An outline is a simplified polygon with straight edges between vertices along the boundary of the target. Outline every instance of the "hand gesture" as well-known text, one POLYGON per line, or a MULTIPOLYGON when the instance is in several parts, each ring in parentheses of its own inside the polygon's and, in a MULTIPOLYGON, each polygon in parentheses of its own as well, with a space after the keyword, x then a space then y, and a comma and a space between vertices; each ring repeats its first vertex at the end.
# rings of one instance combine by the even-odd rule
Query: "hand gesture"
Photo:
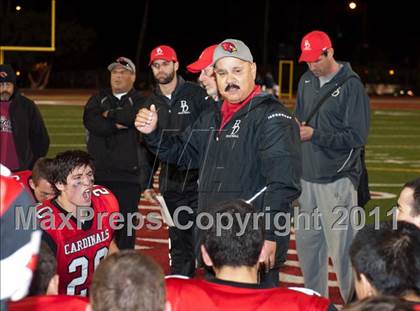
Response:
POLYGON ((157 113, 155 105, 151 104, 150 109, 144 108, 140 109, 136 116, 136 118, 134 124, 138 131, 139 131, 144 134, 149 134, 154 131, 157 127, 158 116, 157 113))

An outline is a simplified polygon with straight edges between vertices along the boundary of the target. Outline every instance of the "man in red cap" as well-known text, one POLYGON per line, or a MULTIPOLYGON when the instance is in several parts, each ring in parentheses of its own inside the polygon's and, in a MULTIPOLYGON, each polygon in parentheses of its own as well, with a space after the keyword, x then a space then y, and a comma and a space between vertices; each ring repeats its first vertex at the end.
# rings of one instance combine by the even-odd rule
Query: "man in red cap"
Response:
POLYGON ((212 63, 214 51, 218 45, 212 45, 203 50, 203 51, 200 55, 197 61, 187 66, 187 71, 194 73, 200 73, 198 80, 202 86, 206 89, 207 94, 213 98, 216 102, 218 99, 218 93, 216 81, 214 74, 213 65, 212 63))
MULTIPOLYGON (((217 46, 213 54, 213 61, 218 90, 222 99, 201 115, 192 127, 186 129, 181 135, 169 136, 159 130, 160 116, 154 105, 147 109, 141 109, 136 117, 135 125, 138 130, 143 133, 146 141, 153 150, 157 151, 160 159, 188 167, 199 168, 200 176, 198 187, 198 211, 202 212, 207 208, 225 200, 240 198, 252 202, 259 212, 264 213, 265 227, 264 247, 267 251, 261 281, 267 287, 277 287, 279 283, 279 268, 285 260, 288 246, 290 229, 286 223, 289 215, 292 201, 298 198, 300 193, 301 162, 299 128, 284 106, 271 95, 261 93, 261 88, 255 84, 257 67, 249 47, 242 41, 235 39, 226 39, 217 46)), ((206 214, 198 213, 197 220, 197 228, 201 230, 199 220, 206 214)))
POLYGON ((334 50, 327 34, 320 31, 312 31, 302 38, 300 62, 306 62, 309 69, 301 78, 298 85, 297 102, 295 114, 299 124, 303 158, 302 193, 299 199, 299 214, 294 217, 299 220, 299 215, 311 215, 321 219, 315 222, 322 225, 316 229, 314 221, 309 227, 296 222, 296 233, 297 249, 306 287, 311 288, 328 298, 328 256, 331 257, 342 297, 345 302, 351 299, 353 294, 352 272, 348 252, 356 230, 352 225, 352 208, 358 205, 357 193, 362 167, 361 151, 367 140, 370 123, 370 113, 369 100, 359 77, 351 68, 349 63, 337 62, 334 58, 334 50))
MULTIPOLYGON (((157 108, 159 119, 158 128, 170 136, 178 134, 190 127, 203 111, 213 106, 213 102, 202 88, 195 83, 187 82, 177 73, 179 66, 177 55, 174 49, 166 45, 160 45, 151 51, 149 63, 151 67, 156 83, 152 94, 145 103, 146 109, 153 105, 157 108)), ((160 191, 175 222, 175 227, 169 227, 171 265, 171 274, 177 274, 190 277, 194 275, 195 269, 195 259, 193 243, 193 229, 180 229, 179 226, 184 225, 195 218, 185 211, 174 214, 178 207, 187 206, 195 210, 197 205, 198 170, 187 167, 181 168, 174 164, 163 162, 161 168, 159 185, 160 191)))

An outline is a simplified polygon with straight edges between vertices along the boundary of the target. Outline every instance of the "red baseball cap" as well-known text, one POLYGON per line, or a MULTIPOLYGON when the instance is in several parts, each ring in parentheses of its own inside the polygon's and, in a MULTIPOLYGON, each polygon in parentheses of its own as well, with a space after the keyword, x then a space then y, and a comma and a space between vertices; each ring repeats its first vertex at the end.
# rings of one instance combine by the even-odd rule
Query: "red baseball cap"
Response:
POLYGON ((216 44, 217 45, 212 45, 203 50, 198 59, 198 60, 187 66, 187 70, 193 73, 197 73, 199 72, 207 67, 212 64, 214 51, 218 45, 216 44))
POLYGON ((172 47, 165 45, 160 45, 152 50, 150 57, 149 65, 151 65, 155 60, 162 59, 168 61, 172 61, 177 62, 177 56, 175 51, 172 47))
POLYGON ((323 52, 327 50, 328 48, 332 48, 332 44, 330 39, 328 35, 324 32, 320 31, 312 31, 304 36, 301 42, 301 54, 298 62, 313 62, 317 60, 323 52))

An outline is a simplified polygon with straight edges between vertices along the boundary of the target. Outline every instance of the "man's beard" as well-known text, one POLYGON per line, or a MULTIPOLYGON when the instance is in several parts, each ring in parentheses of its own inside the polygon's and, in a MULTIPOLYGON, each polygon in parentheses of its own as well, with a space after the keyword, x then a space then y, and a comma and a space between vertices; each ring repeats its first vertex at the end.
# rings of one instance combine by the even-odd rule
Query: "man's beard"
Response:
POLYGON ((12 95, 13 94, 8 93, 10 92, 5 91, 3 92, 1 92, 0 95, 0 100, 3 101, 9 101, 12 95))
POLYGON ((155 81, 159 84, 166 84, 171 83, 175 76, 175 71, 172 71, 171 73, 166 76, 166 75, 162 77, 158 78, 155 77, 155 81))
POLYGON ((315 76, 319 78, 322 74, 321 73, 319 70, 311 70, 311 71, 315 76))

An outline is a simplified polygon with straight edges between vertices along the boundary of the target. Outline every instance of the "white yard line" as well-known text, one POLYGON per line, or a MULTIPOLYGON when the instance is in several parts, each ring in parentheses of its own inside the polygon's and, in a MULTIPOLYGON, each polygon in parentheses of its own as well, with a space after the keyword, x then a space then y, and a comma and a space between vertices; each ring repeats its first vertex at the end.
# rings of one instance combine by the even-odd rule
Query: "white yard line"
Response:
POLYGON ((405 116, 409 117, 414 116, 419 116, 420 114, 416 112, 411 111, 407 112, 397 111, 391 111, 379 110, 375 110, 374 113, 376 115, 394 116, 405 116))
POLYGON ((161 244, 168 244, 168 239, 163 239, 147 238, 141 238, 137 237, 136 240, 148 242, 153 242, 161 244))
POLYGON ((379 159, 366 159, 365 162, 368 163, 381 163, 398 164, 402 165, 411 164, 420 164, 420 160, 408 160, 392 159, 383 158, 379 159))
POLYGON ((371 145, 373 144, 365 146, 367 149, 372 148, 379 148, 384 149, 388 148, 393 149, 420 149, 420 146, 418 145, 371 145))
POLYGON ((38 105, 42 105, 61 106, 83 106, 86 104, 86 100, 73 100, 68 103, 63 101, 57 100, 35 100, 35 103, 38 105))
POLYGON ((372 187, 384 187, 395 188, 399 188, 403 186, 403 183, 369 183, 369 186, 372 187))
POLYGON ((371 130, 388 130, 393 131, 395 132, 396 130, 401 131, 409 131, 416 132, 418 131, 418 127, 414 126, 408 126, 404 127, 400 126, 396 127, 397 126, 378 126, 372 125, 371 128, 371 130))
POLYGON ((394 135, 390 134, 390 135, 377 134, 373 134, 368 136, 370 138, 413 138, 420 137, 420 133, 418 134, 405 134, 407 135, 400 134, 394 135))

